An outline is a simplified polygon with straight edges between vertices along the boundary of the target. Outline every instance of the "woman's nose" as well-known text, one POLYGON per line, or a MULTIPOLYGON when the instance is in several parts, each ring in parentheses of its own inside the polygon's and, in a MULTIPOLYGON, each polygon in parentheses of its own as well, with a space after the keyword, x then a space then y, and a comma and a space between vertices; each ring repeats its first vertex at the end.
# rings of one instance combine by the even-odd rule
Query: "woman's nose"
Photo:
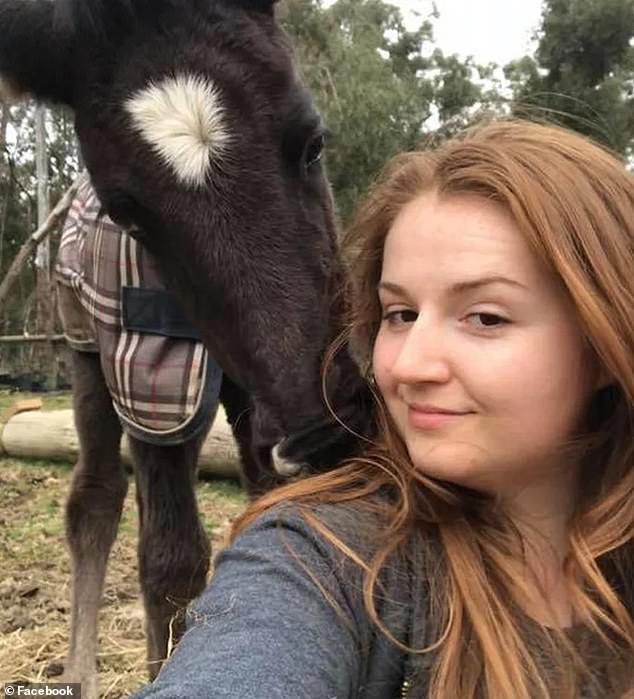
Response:
POLYGON ((428 382, 443 383, 449 380, 451 373, 445 338, 443 331, 439 324, 426 321, 420 315, 404 337, 392 367, 393 378, 400 383, 423 383, 428 382))

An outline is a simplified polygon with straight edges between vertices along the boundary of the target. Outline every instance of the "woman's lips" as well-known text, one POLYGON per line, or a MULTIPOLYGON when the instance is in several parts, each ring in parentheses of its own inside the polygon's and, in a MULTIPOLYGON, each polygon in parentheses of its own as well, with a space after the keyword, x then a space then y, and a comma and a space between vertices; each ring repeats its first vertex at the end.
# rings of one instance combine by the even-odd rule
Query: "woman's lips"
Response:
POLYGON ((461 412, 449 410, 435 406, 410 404, 408 407, 408 418, 411 425, 418 429, 436 429, 452 425, 471 413, 469 412, 461 412))

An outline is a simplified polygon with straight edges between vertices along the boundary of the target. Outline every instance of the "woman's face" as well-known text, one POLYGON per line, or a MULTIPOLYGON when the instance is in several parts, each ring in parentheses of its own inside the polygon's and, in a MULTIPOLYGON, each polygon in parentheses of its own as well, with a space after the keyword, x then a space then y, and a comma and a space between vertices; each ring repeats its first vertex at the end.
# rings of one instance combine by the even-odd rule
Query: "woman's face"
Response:
POLYGON ((562 287, 532 253, 508 211, 500 204, 474 196, 457 195, 441 198, 434 191, 417 198, 401 211, 386 237, 379 293, 383 317, 374 347, 373 366, 376 382, 415 466, 429 476, 501 495, 529 486, 533 478, 552 475, 554 467, 567 466, 558 448, 575 432, 589 398, 598 385, 598 373, 578 325, 572 304, 562 287))

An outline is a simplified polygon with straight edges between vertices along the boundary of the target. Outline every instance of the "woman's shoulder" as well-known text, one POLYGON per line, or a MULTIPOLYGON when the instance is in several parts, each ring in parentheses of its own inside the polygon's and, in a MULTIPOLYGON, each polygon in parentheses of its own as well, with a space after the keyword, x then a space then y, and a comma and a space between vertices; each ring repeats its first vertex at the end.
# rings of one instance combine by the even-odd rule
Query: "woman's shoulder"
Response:
POLYGON ((346 502, 309 504, 292 502, 279 504, 261 514, 246 527, 233 543, 234 547, 264 550, 286 565, 298 564, 314 573, 319 580, 335 584, 349 599, 352 606, 358 609, 363 608, 363 591, 369 571, 377 565, 377 583, 375 587, 375 600, 379 611, 386 611, 393 605, 408 608, 412 589, 426 589, 425 581, 418 579, 436 567, 430 564, 421 565, 421 557, 435 556, 432 542, 423 543, 427 536, 416 530, 404 536, 400 546, 389 546, 393 540, 390 511, 382 497, 375 496, 346 502))
POLYGON ((312 503, 294 502, 280 503, 260 514, 245 527, 236 538, 234 543, 239 543, 244 540, 261 541, 262 545, 278 547, 291 538, 294 543, 306 550, 312 550, 316 554, 338 558, 342 555, 369 562, 377 552, 383 534, 388 524, 388 517, 377 498, 337 503, 312 503))
MULTIPOLYGON (((233 542, 238 543, 244 540, 259 541, 266 546, 278 547, 290 539, 307 552, 311 551, 318 555, 339 559, 343 557, 369 566, 378 554, 393 541, 394 521, 389 499, 381 494, 342 502, 312 503, 291 501, 278 504, 261 513, 246 526, 233 542)), ((429 570, 429 559, 437 560, 439 553, 437 535, 431 530, 414 526, 402 536, 399 547, 393 547, 384 563, 386 568, 416 567, 420 570, 429 570), (422 556, 428 565, 420 566, 422 556)))

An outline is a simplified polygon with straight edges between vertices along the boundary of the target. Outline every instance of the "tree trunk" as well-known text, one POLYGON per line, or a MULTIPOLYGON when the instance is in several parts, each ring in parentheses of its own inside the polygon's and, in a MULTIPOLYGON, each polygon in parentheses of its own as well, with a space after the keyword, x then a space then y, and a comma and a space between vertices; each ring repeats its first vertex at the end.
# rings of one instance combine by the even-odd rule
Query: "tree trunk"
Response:
MULTIPOLYGON (((38 246, 35 259, 36 277, 36 313, 35 334, 40 333, 52 335, 54 330, 54 310, 52 302, 52 291, 50 271, 50 237, 46 236, 38 246)), ((46 134, 46 108, 40 104, 36 109, 36 165, 37 187, 37 222, 38 228, 44 225, 50 211, 47 143, 46 134)), ((38 368, 46 387, 50 389, 55 388, 57 381, 55 355, 52 343, 46 343, 34 349, 34 356, 38 358, 35 364, 38 368)))
MULTIPOLYGON (((0 151, 4 151, 6 143, 6 135, 9 121, 10 113, 9 107, 0 99, 0 151)), ((1 159, 4 161, 4 158, 1 159)))
POLYGON ((5 153, 6 141, 6 135, 8 127, 10 115, 9 106, 0 100, 0 107, 1 111, 0 122, 0 271, 2 270, 4 243, 4 237, 10 198, 13 190, 11 177, 6 163, 7 157, 5 153))

